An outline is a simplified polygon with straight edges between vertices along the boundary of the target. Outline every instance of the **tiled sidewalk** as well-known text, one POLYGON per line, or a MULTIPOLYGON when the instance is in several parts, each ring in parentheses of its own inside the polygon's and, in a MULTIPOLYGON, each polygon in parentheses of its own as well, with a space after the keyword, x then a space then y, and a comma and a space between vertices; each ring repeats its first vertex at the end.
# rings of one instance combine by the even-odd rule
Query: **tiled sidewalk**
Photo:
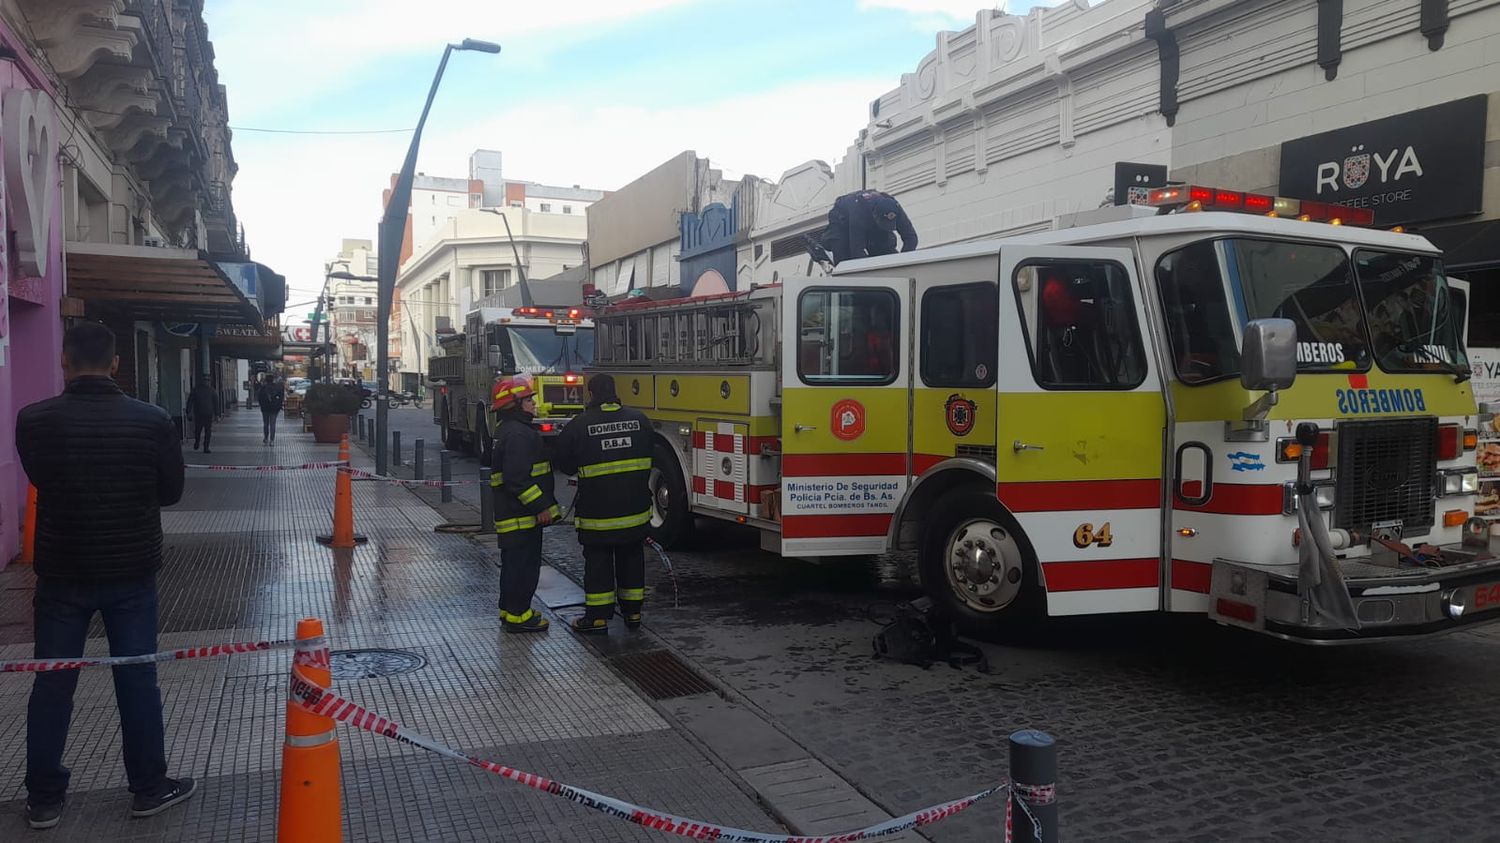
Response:
MULTIPOLYGON (((427 664, 411 673, 335 683, 337 692, 418 732, 494 760, 664 811, 770 831, 779 825, 691 740, 671 728, 650 704, 558 624, 545 636, 508 636, 498 630, 496 552, 460 536, 432 531, 443 519, 403 488, 378 482, 355 482, 355 526, 371 540, 354 551, 332 552, 313 540, 329 528, 334 472, 220 473, 191 469, 185 501, 163 514, 168 556, 161 577, 160 648, 291 637, 298 617, 323 617, 335 649, 390 648, 419 656, 427 664)), ((29 832, 22 819, 25 716, 30 676, 0 676, 0 840, 274 840, 288 651, 160 665, 171 771, 200 779, 201 791, 190 803, 152 819, 130 820, 112 686, 107 670, 83 671, 66 762, 73 770, 73 787, 62 825, 50 832, 29 832)), ((345 830, 347 840, 627 841, 667 838, 408 746, 341 726, 345 830)), ((190 461, 232 464, 282 464, 334 459, 336 447, 316 445, 290 421, 274 447, 261 446, 258 414, 240 411, 219 424, 211 458, 189 451, 190 461)), ((0 659, 31 656, 30 600, 34 579, 28 566, 13 565, 0 574, 0 659)), ((88 651, 105 653, 102 628, 96 620, 88 651)))

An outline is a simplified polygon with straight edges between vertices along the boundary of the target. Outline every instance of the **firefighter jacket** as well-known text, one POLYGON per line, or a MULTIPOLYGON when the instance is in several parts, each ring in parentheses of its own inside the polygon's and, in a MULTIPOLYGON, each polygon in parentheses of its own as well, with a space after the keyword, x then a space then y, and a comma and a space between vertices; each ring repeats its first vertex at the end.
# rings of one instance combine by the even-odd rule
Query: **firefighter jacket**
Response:
POLYGON ((562 473, 577 475, 577 496, 575 502, 575 523, 581 543, 587 545, 614 545, 640 542, 646 537, 651 517, 651 495, 648 483, 652 465, 653 443, 650 422, 640 411, 613 403, 593 405, 567 423, 554 444, 553 458, 562 473))
POLYGON ((492 470, 490 482, 493 497, 495 524, 499 547, 520 547, 540 526, 535 516, 544 511, 550 511, 554 519, 561 519, 561 512, 554 495, 554 480, 551 465, 544 458, 541 436, 531 425, 511 414, 504 414, 494 440, 490 460, 492 470))

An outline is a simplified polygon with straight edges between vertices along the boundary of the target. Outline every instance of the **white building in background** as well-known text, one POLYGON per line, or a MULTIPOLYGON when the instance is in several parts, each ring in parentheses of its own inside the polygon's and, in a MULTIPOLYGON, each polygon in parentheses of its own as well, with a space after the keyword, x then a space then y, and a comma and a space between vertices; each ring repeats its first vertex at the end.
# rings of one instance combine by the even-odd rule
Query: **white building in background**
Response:
MULTIPOLYGON (((404 278, 412 261, 438 247, 441 242, 454 239, 455 224, 465 233, 475 230, 474 222, 456 223, 483 208, 503 208, 545 216, 574 217, 582 221, 588 207, 608 194, 604 191, 584 188, 579 185, 557 186, 504 178, 501 151, 476 149, 469 157, 468 178, 432 176, 420 172, 414 178, 403 248, 399 257, 398 276, 404 278)), ((408 304, 403 286, 399 282, 392 309, 388 346, 394 372, 414 375, 426 370, 426 351, 419 359, 410 355, 431 344, 431 333, 409 339, 405 334, 423 323, 423 313, 405 313, 408 304)), ((535 274, 528 268, 528 277, 543 277, 584 263, 582 258, 556 262, 557 268, 535 274)), ((510 250, 502 221, 491 215, 499 240, 508 256, 510 250)), ((415 378, 406 378, 392 383, 403 388, 416 388, 415 378)), ((566 223, 548 231, 567 232, 574 230, 566 223)), ((455 305, 459 299, 451 296, 443 300, 455 305)), ((425 316, 427 323, 433 322, 434 313, 425 316)), ((423 303, 411 305, 419 310, 427 305, 423 303)), ((511 216, 513 229, 517 217, 511 216)), ((468 301, 482 297, 482 292, 468 301)))
MULTIPOLYGON (((328 282, 330 336, 336 358, 335 377, 362 378, 367 381, 375 381, 377 325, 376 283, 333 279, 328 282)), ((339 254, 328 263, 331 271, 374 277, 378 268, 377 254, 371 241, 359 239, 343 239, 339 254)))
POLYGON ((423 381, 429 357, 439 353, 438 338, 462 328, 462 317, 477 301, 515 286, 521 269, 528 279, 545 278, 584 264, 584 244, 588 231, 584 214, 540 213, 521 206, 490 210, 471 209, 456 215, 403 264, 397 281, 402 307, 400 389, 414 389, 423 381), (505 230, 507 220, 514 239, 514 250, 505 230))

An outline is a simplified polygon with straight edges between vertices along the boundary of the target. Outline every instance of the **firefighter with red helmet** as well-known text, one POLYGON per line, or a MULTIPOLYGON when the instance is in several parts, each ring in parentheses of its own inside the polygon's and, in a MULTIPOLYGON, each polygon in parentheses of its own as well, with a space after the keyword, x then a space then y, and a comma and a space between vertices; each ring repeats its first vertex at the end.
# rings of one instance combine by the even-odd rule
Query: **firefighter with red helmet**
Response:
POLYGON ((544 456, 541 436, 531 423, 536 411, 534 386, 525 378, 503 378, 495 384, 491 403, 499 421, 488 463, 492 468, 490 480, 498 545, 501 551, 501 578, 500 617, 504 630, 512 633, 546 631, 549 622, 530 605, 539 581, 542 558, 542 528, 562 518, 555 497, 553 471, 544 456))

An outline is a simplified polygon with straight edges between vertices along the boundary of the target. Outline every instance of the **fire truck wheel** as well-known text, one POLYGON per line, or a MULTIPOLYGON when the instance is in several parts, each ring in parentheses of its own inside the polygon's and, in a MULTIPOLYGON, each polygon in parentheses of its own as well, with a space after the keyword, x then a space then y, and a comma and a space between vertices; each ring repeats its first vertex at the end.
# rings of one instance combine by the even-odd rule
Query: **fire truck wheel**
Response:
POLYGON ((488 429, 488 419, 481 413, 477 421, 476 430, 473 439, 475 450, 475 456, 482 461, 486 459, 492 450, 492 439, 488 429))
POLYGON ((1013 518, 989 494, 973 491, 955 491, 941 498, 930 510, 919 559, 924 585, 929 595, 947 609, 964 631, 977 636, 992 634, 1005 624, 1039 615, 1042 605, 1034 557, 1013 518))
POLYGON ((659 442, 654 446, 653 464, 648 482, 652 498, 651 537, 667 548, 681 547, 690 538, 694 524, 684 478, 676 456, 667 445, 659 442))
POLYGON ((464 438, 462 432, 452 427, 446 415, 442 421, 441 425, 442 435, 441 437, 445 448, 451 451, 462 451, 464 446, 464 438))

